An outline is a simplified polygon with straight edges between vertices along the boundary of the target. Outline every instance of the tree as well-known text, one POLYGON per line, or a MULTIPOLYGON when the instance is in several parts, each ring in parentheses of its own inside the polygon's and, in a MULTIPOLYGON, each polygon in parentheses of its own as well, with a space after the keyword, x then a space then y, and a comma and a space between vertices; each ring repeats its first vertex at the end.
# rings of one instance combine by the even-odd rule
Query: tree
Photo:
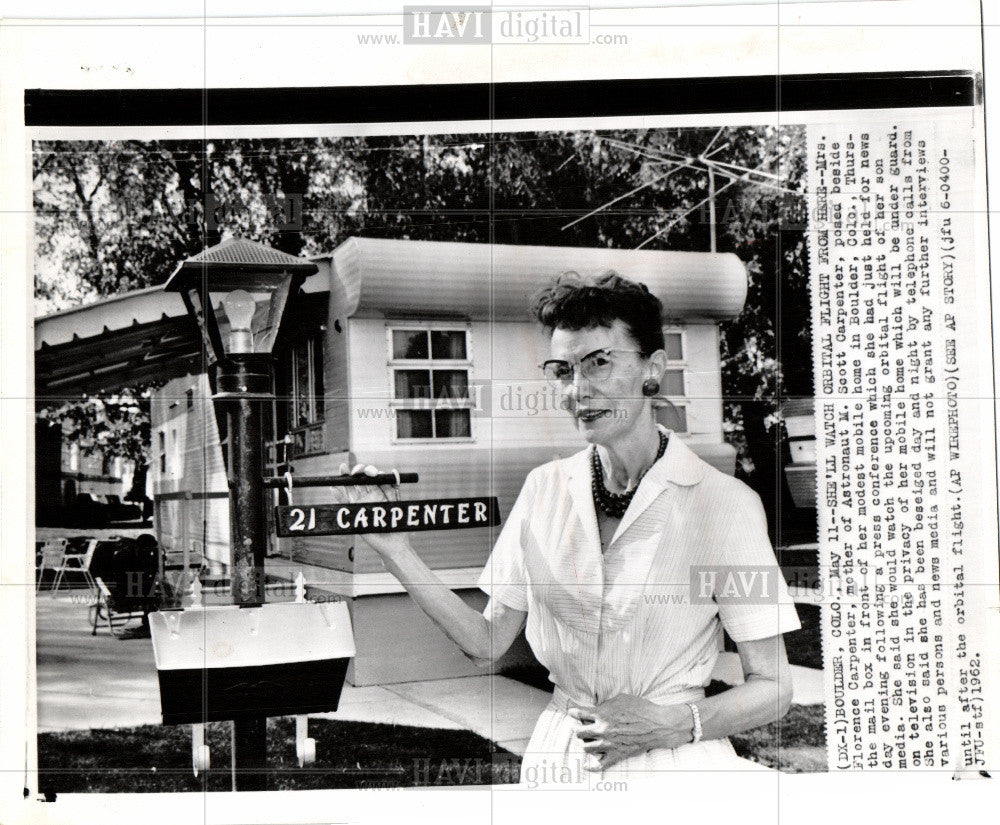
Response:
MULTIPOLYGON (((225 142, 180 141, 36 142, 33 153, 36 230, 36 314, 103 296, 162 283, 180 261, 219 241, 224 233, 242 234, 298 255, 304 245, 302 202, 307 195, 323 200, 325 209, 313 208, 309 215, 321 232, 335 225, 340 184, 336 169, 343 156, 335 144, 313 140, 268 141, 250 140, 225 142)), ((136 462, 137 478, 145 475, 149 442, 148 387, 136 387, 122 397, 110 395, 65 399, 40 411, 40 416, 61 423, 65 438, 79 443, 85 451, 120 455, 136 462)))

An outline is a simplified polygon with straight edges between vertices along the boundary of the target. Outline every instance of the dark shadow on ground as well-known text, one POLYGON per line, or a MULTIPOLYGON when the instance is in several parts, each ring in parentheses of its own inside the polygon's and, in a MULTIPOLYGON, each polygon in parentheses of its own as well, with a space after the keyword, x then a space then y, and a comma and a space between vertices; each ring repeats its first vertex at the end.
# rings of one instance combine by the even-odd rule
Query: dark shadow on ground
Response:
MULTIPOLYGON (((316 740, 316 763, 300 769, 295 752, 295 727, 293 717, 268 720, 268 790, 285 790, 509 784, 518 781, 520 758, 471 732, 368 723, 310 719, 309 735, 316 740)), ((39 793, 94 793, 231 791, 229 723, 208 723, 205 740, 211 749, 211 769, 195 778, 192 767, 190 726, 144 726, 126 729, 44 733, 38 735, 39 793)))

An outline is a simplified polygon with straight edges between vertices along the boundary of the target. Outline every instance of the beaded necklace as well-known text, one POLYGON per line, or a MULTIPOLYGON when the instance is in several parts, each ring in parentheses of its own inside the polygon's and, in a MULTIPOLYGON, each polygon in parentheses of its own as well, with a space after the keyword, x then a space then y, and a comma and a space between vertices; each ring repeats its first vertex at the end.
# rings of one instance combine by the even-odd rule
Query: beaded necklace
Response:
MULTIPOLYGON (((592 490, 595 506, 609 517, 621 519, 628 508, 645 473, 631 490, 618 494, 610 492, 605 485, 603 478, 603 470, 596 446, 592 452, 592 490)), ((664 454, 668 443, 668 436, 661 431, 659 435, 659 446, 657 455, 653 462, 654 465, 664 454)))

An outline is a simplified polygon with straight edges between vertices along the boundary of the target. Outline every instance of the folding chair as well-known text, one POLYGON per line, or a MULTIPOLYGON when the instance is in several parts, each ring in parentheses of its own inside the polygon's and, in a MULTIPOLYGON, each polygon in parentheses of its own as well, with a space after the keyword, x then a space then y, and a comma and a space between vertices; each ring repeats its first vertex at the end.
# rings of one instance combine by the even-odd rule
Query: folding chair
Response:
POLYGON ((146 610, 140 605, 134 603, 130 604, 128 600, 122 598, 107 585, 100 576, 96 576, 97 600, 90 608, 90 621, 92 628, 91 636, 96 636, 98 624, 103 619, 106 623, 111 634, 118 638, 125 638, 126 628, 133 619, 145 617, 146 610))
POLYGON ((64 554, 61 563, 57 569, 56 576, 51 589, 54 593, 58 589, 65 574, 69 572, 81 574, 90 591, 96 591, 97 587, 94 579, 89 569, 94 552, 98 544, 98 539, 89 539, 82 552, 71 552, 67 550, 64 554))
POLYGON ((45 570, 57 571, 62 564, 67 546, 67 541, 64 537, 57 539, 51 539, 45 542, 40 549, 41 559, 38 568, 38 579, 36 585, 36 592, 40 590, 44 577, 45 570))
POLYGON ((115 600, 114 595, 99 575, 94 580, 97 588, 97 602, 89 608, 91 612, 92 636, 96 635, 98 623, 101 619, 105 620, 112 635, 121 638, 123 626, 127 624, 133 616, 131 612, 120 613, 115 610, 115 600), (116 629, 114 620, 123 620, 116 629))

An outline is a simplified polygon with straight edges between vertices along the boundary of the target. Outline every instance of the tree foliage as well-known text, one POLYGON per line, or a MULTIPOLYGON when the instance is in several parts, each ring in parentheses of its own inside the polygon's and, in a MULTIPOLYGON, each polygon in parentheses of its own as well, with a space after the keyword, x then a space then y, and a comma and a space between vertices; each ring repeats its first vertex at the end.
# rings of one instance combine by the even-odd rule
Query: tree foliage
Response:
MULTIPOLYGON (((803 228, 791 220, 804 177, 804 135, 797 127, 722 129, 658 129, 527 133, 189 141, 38 142, 34 149, 34 201, 36 217, 36 294, 40 314, 94 297, 162 283, 179 261, 233 233, 264 242, 295 255, 328 251, 350 236, 576 246, 710 250, 712 229, 707 207, 696 208, 710 193, 707 173, 669 160, 696 157, 714 140, 714 159, 746 168, 761 167, 780 177, 784 192, 738 179, 716 197, 716 249, 737 254, 749 270, 749 295, 742 315, 722 329, 723 382, 728 436, 740 450, 741 470, 765 496, 774 476, 774 437, 769 428, 783 394, 811 395, 806 254, 803 228)), ((140 413, 109 414, 109 400, 66 403, 43 413, 60 420, 71 437, 89 434, 94 442, 141 461, 148 438, 148 419, 139 389, 131 397, 140 413)), ((734 178, 720 173, 714 181, 717 191, 734 178)))
POLYGON ((69 399, 41 410, 38 417, 60 426, 64 442, 79 444, 83 452, 101 454, 106 461, 119 457, 135 463, 132 491, 138 499, 143 497, 147 464, 146 458, 150 441, 149 392, 125 389, 119 392, 98 394, 81 400, 69 399))

